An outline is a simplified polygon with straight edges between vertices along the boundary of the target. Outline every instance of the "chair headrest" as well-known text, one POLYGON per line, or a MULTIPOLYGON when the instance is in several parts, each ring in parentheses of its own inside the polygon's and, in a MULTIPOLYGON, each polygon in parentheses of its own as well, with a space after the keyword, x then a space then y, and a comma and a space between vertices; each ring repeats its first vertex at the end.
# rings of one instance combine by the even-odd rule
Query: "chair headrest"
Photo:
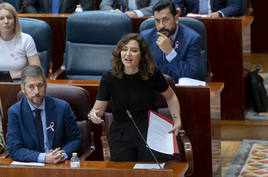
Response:
MULTIPOLYGON (((90 95, 88 91, 81 87, 74 86, 70 85, 62 85, 52 84, 48 84, 47 87, 46 94, 49 96, 64 100, 69 103, 73 111, 76 116, 77 120, 87 120, 87 114, 89 113, 90 109, 90 95)), ((17 94, 17 100, 21 99, 24 95, 21 91, 17 94)))
POLYGON ((131 32, 132 28, 132 22, 130 18, 126 14, 122 13, 117 13, 109 11, 102 11, 98 10, 96 11, 87 11, 79 13, 72 14, 67 20, 67 24, 66 41, 85 43, 108 44, 116 44, 120 40, 123 35, 131 32))
POLYGON ((19 21, 19 22, 22 32, 26 33, 32 36, 36 45, 37 50, 40 51, 45 51, 50 50, 51 44, 51 29, 50 27, 45 21, 37 19, 29 18, 21 18, 20 16, 19 21))

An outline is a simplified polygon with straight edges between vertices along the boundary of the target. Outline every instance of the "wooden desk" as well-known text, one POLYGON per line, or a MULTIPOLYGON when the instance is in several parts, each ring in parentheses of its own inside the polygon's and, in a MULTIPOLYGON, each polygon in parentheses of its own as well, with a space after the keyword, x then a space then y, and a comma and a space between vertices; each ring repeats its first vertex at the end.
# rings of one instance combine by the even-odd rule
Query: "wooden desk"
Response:
MULTIPOLYGON (((216 99, 220 103, 220 96, 223 89, 224 85, 223 83, 209 83, 209 86, 205 87, 194 87, 184 86, 176 87, 176 94, 180 102, 181 107, 181 111, 182 125, 186 131, 189 138, 191 142, 193 147, 194 161, 194 176, 210 176, 214 176, 217 171, 221 169, 220 159, 216 159, 217 154, 212 154, 212 143, 220 144, 220 125, 218 121, 211 120, 212 114, 211 110, 213 106, 211 103, 216 99), (212 160, 217 161, 212 167, 212 160)), ((218 111, 220 111, 220 107, 219 107, 218 111)), ((216 106, 221 106, 219 104, 216 106)), ((220 153, 220 146, 219 151, 220 153)), ((217 114, 220 115, 220 113, 217 114)))
MULTIPOLYGON (((109 176, 120 177, 130 177, 128 176, 135 177, 145 176, 164 177, 182 177, 185 173, 188 168, 188 163, 182 163, 176 162, 166 163, 165 169, 157 170, 149 170, 141 169, 137 170, 133 169, 135 162, 123 162, 85 161, 80 161, 80 168, 70 168, 70 160, 60 164, 47 164, 43 167, 34 167, 20 166, 0 165, 0 171, 1 177, 13 177, 17 176, 24 177, 48 177, 52 176, 69 177, 105 177, 109 176)), ((10 159, 0 159, 0 163, 10 164, 13 161, 10 159)))
POLYGON ((221 114, 221 119, 228 120, 233 120, 244 119, 245 115, 244 115, 246 99, 245 88, 245 84, 243 68, 242 38, 242 18, 230 18, 212 19, 202 18, 201 21, 206 25, 207 37, 207 56, 210 67, 213 74, 213 82, 224 82, 224 89, 222 93, 221 106, 222 109, 221 114))
MULTIPOLYGON (((212 149, 211 151, 212 140, 214 137, 211 132, 211 130, 214 125, 211 126, 211 101, 219 95, 223 88, 223 83, 210 83, 210 86, 202 87, 188 87, 184 86, 176 87, 175 91, 180 101, 181 107, 182 122, 185 130, 192 143, 194 156, 194 177, 201 177, 199 176, 212 177, 213 175, 213 171, 216 171, 212 167, 212 149)), ((97 92, 98 86, 99 81, 90 81, 68 80, 48 80, 48 83, 55 84, 61 84, 74 85, 83 87, 89 91, 91 95, 92 101, 92 106, 95 101, 95 96, 97 92)), ((102 160, 102 149, 100 140, 101 132, 101 126, 93 124, 93 128, 94 136, 94 140, 96 148, 95 156, 92 157, 92 160, 102 160)), ((16 95, 21 85, 12 86, 17 89, 13 89, 9 90, 11 83, 0 83, 0 91, 5 89, 5 92, 0 92, 1 98, 6 96, 7 91, 12 98, 8 98, 10 99, 9 104, 13 105, 16 101, 16 95)), ((3 125, 7 124, 7 117, 3 117, 3 125)), ((216 131, 220 131, 220 128, 215 127, 217 128, 213 128, 215 134, 216 131)), ((4 130, 6 131, 6 127, 4 125, 4 130)))

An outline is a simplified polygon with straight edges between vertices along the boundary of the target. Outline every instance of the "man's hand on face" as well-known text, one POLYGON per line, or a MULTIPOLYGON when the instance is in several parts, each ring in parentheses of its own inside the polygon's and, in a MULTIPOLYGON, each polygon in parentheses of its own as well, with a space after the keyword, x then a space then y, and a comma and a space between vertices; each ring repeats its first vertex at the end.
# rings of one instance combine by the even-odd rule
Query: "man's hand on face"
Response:
POLYGON ((63 154, 61 154, 65 152, 62 150, 59 149, 61 148, 57 148, 54 150, 49 150, 51 151, 47 153, 45 157, 45 162, 48 163, 57 163, 62 162, 66 160, 63 154))
POLYGON ((156 42, 156 43, 159 47, 165 54, 169 54, 172 50, 172 43, 170 38, 159 32, 156 33, 159 35, 159 36, 156 42))

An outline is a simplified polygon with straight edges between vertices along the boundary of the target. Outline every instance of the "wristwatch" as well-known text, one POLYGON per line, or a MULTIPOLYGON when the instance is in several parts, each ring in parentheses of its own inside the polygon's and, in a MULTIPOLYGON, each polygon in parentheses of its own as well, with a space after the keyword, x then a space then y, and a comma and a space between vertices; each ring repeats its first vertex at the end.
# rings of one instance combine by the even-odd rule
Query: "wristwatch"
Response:
POLYGON ((218 11, 220 17, 222 18, 223 16, 222 12, 218 11))

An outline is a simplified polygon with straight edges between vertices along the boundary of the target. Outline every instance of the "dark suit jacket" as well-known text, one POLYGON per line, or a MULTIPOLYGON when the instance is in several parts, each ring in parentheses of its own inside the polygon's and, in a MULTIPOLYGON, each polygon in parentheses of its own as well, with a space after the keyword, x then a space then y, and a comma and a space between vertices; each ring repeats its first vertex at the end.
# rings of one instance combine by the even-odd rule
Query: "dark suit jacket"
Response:
MULTIPOLYGON (((224 15, 226 17, 238 16, 242 15, 242 0, 210 0, 211 8, 212 12, 214 12, 221 11, 224 15)), ((176 6, 181 8, 182 12, 181 16, 183 16, 187 14, 188 13, 199 13, 199 0, 172 0, 176 5, 176 6)))
MULTIPOLYGON (((52 0, 24 0, 23 5, 23 12, 26 13, 51 13, 52 11, 52 0)), ((94 7, 93 6, 92 0, 59 0, 59 13, 73 13, 75 10, 77 4, 81 4, 81 6, 83 9, 84 10, 90 10, 94 7)))
MULTIPOLYGON (((33 115, 30 107, 25 96, 21 100, 8 109, 8 128, 6 137, 7 141, 7 148, 13 160, 22 161, 29 161, 36 162, 40 151, 40 145, 35 127, 33 115)), ((71 157, 71 152, 76 152, 79 148, 81 141, 81 136, 78 128, 76 123, 74 114, 71 109, 70 105, 66 102, 62 100, 46 96, 45 98, 46 120, 47 128, 54 121, 54 132, 50 128, 47 132, 48 141, 50 146, 50 149, 54 149, 59 147, 67 153, 68 157, 71 157)))
MULTIPOLYGON (((124 12, 129 10, 128 7, 128 0, 102 0, 100 6, 100 10, 105 10, 120 9, 120 5, 122 5, 123 9, 124 12)), ((159 1, 157 0, 137 0, 137 9, 141 11, 144 15, 145 16, 153 16, 152 8, 155 3, 159 1)))
POLYGON ((156 43, 158 36, 157 32, 155 27, 147 30, 142 31, 141 34, 145 39, 148 43, 153 56, 157 67, 161 70, 161 72, 170 76, 174 79, 175 82, 178 82, 178 79, 182 77, 187 77, 191 78, 198 79, 198 72, 200 60, 201 44, 201 38, 199 34, 190 28, 184 25, 179 23, 178 27, 178 31, 175 39, 175 43, 178 42, 178 47, 173 47, 177 53, 176 57, 169 63, 168 62, 165 57, 165 54, 161 50, 156 43))
POLYGON ((0 0, 0 4, 2 2, 7 2, 14 6, 17 11, 20 7, 19 8, 19 3, 15 0, 0 0))

